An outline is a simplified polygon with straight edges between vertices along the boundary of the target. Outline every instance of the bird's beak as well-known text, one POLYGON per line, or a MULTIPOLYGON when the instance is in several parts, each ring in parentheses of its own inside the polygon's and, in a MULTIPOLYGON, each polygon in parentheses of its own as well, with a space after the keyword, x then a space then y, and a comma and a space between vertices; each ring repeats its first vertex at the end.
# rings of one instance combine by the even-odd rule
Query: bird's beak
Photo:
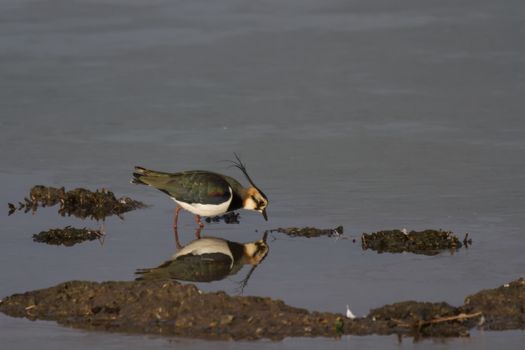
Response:
POLYGON ((261 213, 262 213, 263 216, 266 221, 268 221, 267 213, 266 212, 266 208, 264 208, 261 213))

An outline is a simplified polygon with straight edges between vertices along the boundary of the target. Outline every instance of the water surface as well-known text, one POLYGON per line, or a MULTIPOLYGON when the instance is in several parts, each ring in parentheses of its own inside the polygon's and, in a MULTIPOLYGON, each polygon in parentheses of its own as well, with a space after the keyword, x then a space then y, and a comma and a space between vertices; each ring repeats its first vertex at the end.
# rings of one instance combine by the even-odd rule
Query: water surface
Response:
MULTIPOLYGON (((0 1, 0 162, 0 196, 4 202, 17 202, 36 184, 109 189, 148 203, 153 207, 106 220, 107 237, 103 246, 94 241, 66 249, 33 243, 30 235, 49 228, 69 225, 95 227, 99 223, 57 216, 55 208, 40 210, 34 215, 4 214, 0 231, 0 296, 49 286, 68 280, 130 280, 137 268, 156 266, 175 252, 170 226, 173 202, 158 190, 128 184, 134 164, 167 171, 206 169, 243 177, 220 160, 231 159, 234 151, 240 153, 255 181, 270 198, 269 223, 256 213, 242 212, 241 225, 212 224, 202 233, 241 242, 257 240, 266 229, 291 226, 344 227, 346 236, 357 239, 360 233, 395 228, 419 229, 440 228, 469 234, 475 242, 470 249, 433 256, 364 252, 351 240, 290 238, 276 233, 270 239, 270 254, 252 277, 244 293, 282 299, 289 304, 314 310, 343 312, 347 303, 358 316, 373 308, 401 300, 442 301, 461 306, 464 296, 524 276, 525 132, 522 103, 525 87, 524 6, 521 1, 402 2, 378 1, 148 1, 6 1, 0 1)), ((221 343, 95 333, 65 329, 52 323, 13 319, 0 315, 0 333, 11 349, 24 349, 33 346, 126 349, 184 345, 193 348, 249 347, 249 343, 221 343)), ((403 348, 518 348, 525 340, 524 332, 474 332, 471 339, 401 344, 403 348)), ((374 348, 398 344, 394 336, 332 339, 290 339, 279 343, 259 342, 263 348, 374 348)), ((217 283, 197 284, 202 290, 235 292, 243 272, 217 283)), ((182 214, 182 241, 191 241, 195 224, 190 214, 182 214)))

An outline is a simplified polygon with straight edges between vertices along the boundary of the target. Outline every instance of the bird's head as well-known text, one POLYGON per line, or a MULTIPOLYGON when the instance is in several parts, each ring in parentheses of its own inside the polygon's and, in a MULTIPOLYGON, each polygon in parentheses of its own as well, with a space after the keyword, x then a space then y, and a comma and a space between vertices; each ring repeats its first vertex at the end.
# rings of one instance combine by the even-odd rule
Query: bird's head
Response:
POLYGON ((266 212, 266 208, 268 204, 268 201, 264 194, 260 192, 256 187, 250 187, 246 190, 246 194, 243 203, 243 208, 248 210, 252 210, 260 212, 266 220, 268 220, 266 212))
POLYGON ((269 251, 269 247, 267 243, 263 240, 259 240, 257 241, 244 244, 244 258, 246 262, 250 264, 255 266, 262 262, 267 255, 269 251))
POLYGON ((268 220, 266 209, 268 205, 268 199, 264 193, 255 185, 253 181, 248 174, 246 168, 239 158, 237 154, 234 153, 237 161, 232 161, 233 165, 242 171, 245 176, 252 186, 246 189, 245 194, 243 200, 243 207, 244 209, 257 211, 261 213, 266 221, 268 220))
POLYGON ((269 232, 270 231, 266 231, 261 239, 257 241, 253 242, 245 243, 243 251, 244 251, 243 258, 244 262, 252 265, 251 269, 243 280, 240 284, 240 290, 241 294, 246 286, 252 274, 260 263, 265 259, 268 254, 269 250, 269 246, 266 242, 269 232))

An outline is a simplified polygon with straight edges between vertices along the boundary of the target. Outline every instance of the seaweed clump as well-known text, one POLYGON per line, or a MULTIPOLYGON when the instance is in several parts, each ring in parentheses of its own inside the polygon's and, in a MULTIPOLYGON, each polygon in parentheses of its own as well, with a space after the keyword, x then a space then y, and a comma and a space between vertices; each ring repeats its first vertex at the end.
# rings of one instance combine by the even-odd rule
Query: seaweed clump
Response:
MULTIPOLYGON (((463 246, 459 238, 449 231, 435 230, 413 231, 408 232, 405 230, 390 230, 386 231, 381 231, 373 233, 363 233, 361 237, 362 250, 372 249, 380 253, 386 252, 393 253, 409 252, 417 254, 431 255, 435 255, 444 250, 448 250, 455 251, 463 246)), ((465 247, 472 242, 466 236, 464 241, 465 247)))
POLYGON ((58 228, 45 231, 33 235, 33 241, 37 242, 44 243, 51 245, 57 245, 72 246, 78 243, 86 241, 91 241, 97 239, 101 240, 104 236, 104 233, 100 230, 92 230, 84 228, 80 229, 74 228, 70 226, 66 226, 65 228, 61 229, 58 228))
POLYGON ((292 237, 304 237, 309 238, 322 236, 326 236, 330 237, 335 236, 337 237, 343 234, 343 226, 339 226, 333 229, 321 229, 313 227, 309 227, 299 228, 295 227, 283 228, 279 228, 270 230, 270 232, 280 232, 292 237))
POLYGON ((240 214, 235 212, 230 212, 220 216, 208 217, 206 217, 205 220, 208 223, 224 221, 227 224, 238 224, 240 223, 239 218, 240 218, 240 214))
POLYGON ((61 216, 72 215, 83 219, 88 218, 99 220, 111 215, 119 215, 132 210, 145 207, 145 204, 127 197, 116 198, 113 192, 106 189, 98 189, 94 192, 83 188, 77 188, 66 192, 64 187, 59 188, 37 185, 30 189, 29 197, 24 198, 24 202, 19 202, 18 209, 13 203, 8 203, 9 211, 9 215, 13 214, 17 209, 26 212, 30 211, 35 212, 40 207, 46 207, 58 204, 61 206, 58 211, 61 216))

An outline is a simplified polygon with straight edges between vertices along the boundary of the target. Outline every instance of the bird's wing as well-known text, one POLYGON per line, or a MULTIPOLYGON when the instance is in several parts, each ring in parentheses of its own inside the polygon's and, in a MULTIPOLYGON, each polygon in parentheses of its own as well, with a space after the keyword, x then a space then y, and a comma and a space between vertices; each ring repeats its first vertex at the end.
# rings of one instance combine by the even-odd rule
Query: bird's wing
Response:
POLYGON ((187 203, 215 204, 220 204, 229 200, 231 196, 230 185, 222 175, 205 171, 187 171, 168 175, 165 173, 150 173, 141 177, 140 180, 164 192, 179 201, 187 203))

